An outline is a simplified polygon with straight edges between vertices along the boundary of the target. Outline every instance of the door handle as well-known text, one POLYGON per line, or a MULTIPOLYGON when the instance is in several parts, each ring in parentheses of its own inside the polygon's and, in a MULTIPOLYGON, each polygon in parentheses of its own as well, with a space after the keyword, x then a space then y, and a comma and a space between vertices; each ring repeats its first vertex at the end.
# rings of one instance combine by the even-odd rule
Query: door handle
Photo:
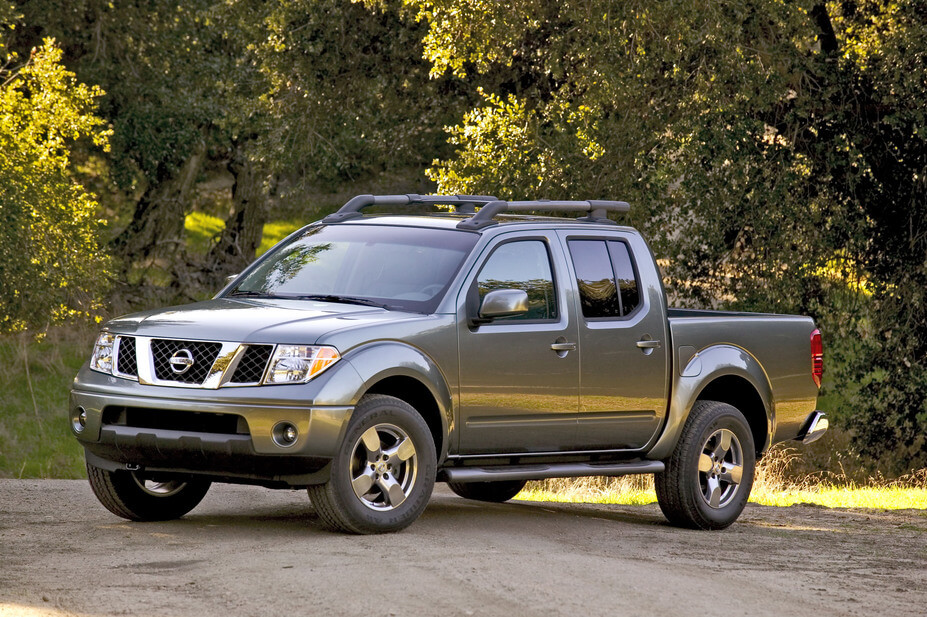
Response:
POLYGON ((551 345, 551 349, 555 351, 575 351, 577 346, 575 342, 556 342, 551 345))
POLYGON ((645 349, 655 349, 661 347, 661 341, 657 340, 639 340, 636 344, 638 348, 645 349))

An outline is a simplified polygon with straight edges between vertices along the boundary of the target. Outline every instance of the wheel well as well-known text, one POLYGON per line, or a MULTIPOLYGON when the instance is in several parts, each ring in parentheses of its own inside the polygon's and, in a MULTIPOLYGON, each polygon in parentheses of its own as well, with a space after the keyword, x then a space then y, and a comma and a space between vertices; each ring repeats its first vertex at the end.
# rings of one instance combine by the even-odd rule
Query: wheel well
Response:
POLYGON ((726 403, 736 408, 744 415, 750 426, 754 441, 757 457, 761 455, 767 442, 769 429, 766 409, 762 399, 752 384, 744 378, 736 376, 725 376, 714 380, 703 389, 698 396, 698 400, 710 400, 726 403))
POLYGON ((442 451, 444 434, 440 410, 436 400, 428 388, 421 382, 414 378, 405 376, 394 376, 382 380, 371 387, 366 393, 388 395, 403 400, 417 410, 426 422, 432 434, 438 456, 442 451))

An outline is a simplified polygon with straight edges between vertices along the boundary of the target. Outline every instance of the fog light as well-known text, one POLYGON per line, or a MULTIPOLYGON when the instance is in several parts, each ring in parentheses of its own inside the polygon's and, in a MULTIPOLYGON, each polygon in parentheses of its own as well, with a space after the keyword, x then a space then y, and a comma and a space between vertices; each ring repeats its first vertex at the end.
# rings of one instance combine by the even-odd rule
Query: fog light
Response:
POLYGON ((298 439, 298 430, 294 424, 287 422, 280 422, 274 426, 272 433, 272 437, 275 443, 282 447, 288 447, 293 445, 298 439))
POLYGON ((79 433, 83 431, 86 426, 87 416, 86 410, 80 407, 75 411, 77 412, 72 418, 72 426, 75 432, 79 433))

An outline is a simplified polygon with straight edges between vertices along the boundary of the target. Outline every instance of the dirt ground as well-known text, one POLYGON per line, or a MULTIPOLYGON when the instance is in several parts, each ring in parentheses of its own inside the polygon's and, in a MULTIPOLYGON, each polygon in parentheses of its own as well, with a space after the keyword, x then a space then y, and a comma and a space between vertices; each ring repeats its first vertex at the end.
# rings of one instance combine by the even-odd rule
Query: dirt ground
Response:
POLYGON ((927 615, 927 511, 831 510, 810 506, 779 508, 750 505, 737 524, 722 532, 686 531, 667 526, 657 507, 544 504, 519 502, 497 505, 465 501, 440 484, 423 517, 403 533, 380 536, 349 536, 324 532, 304 492, 216 485, 199 507, 181 520, 164 523, 128 523, 99 506, 85 481, 0 480, 0 617, 108 616, 113 615, 219 617, 270 615, 464 616, 726 615, 890 615, 900 617, 927 615))

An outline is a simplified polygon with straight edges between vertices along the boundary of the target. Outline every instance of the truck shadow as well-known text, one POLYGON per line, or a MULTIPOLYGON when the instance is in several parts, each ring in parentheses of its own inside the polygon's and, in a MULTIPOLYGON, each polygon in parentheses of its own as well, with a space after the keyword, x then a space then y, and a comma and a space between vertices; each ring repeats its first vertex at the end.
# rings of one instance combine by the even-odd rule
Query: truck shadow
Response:
MULTIPOLYGON (((656 506, 617 506, 597 504, 573 504, 515 501, 496 503, 473 501, 453 496, 435 495, 420 518, 405 533, 413 533, 417 530, 440 529, 469 527, 484 529, 488 526, 516 526, 528 528, 535 524, 541 525, 550 522, 550 518, 578 518, 653 528, 668 525, 656 506)), ((253 503, 243 508, 205 508, 199 513, 195 510, 179 520, 153 523, 123 523, 131 526, 140 525, 155 532, 154 526, 168 531, 173 526, 195 526, 207 529, 228 529, 240 534, 243 529, 262 534, 282 532, 289 534, 294 532, 331 534, 324 526, 307 498, 304 503, 270 504, 253 503)))

